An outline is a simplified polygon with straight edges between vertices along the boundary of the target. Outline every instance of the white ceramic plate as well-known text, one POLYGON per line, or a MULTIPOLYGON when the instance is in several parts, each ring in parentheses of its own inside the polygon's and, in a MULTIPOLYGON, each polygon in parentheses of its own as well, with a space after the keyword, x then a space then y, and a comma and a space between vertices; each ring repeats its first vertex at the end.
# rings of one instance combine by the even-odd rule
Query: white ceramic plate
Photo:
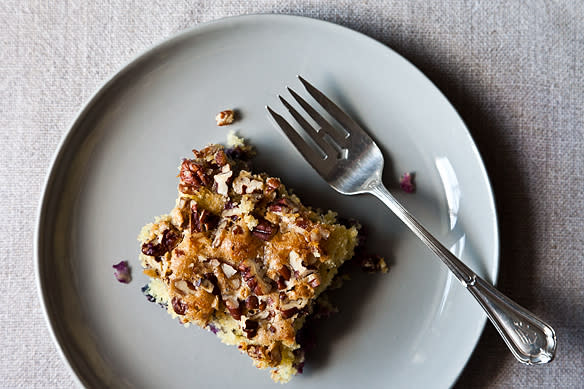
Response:
POLYGON ((193 327, 183 328, 160 308, 147 302, 139 288, 147 282, 139 267, 137 235, 142 225, 172 208, 176 194, 176 168, 181 158, 190 155, 190 149, 225 140, 228 128, 250 139, 259 152, 256 167, 281 177, 310 204, 338 210, 342 215, 356 217, 370 228, 370 249, 387 257, 392 266, 388 275, 358 275, 335 296, 342 313, 321 324, 318 350, 314 351, 304 374, 294 379, 288 388, 423 387, 446 387, 454 383, 476 344, 486 320, 480 308, 429 251, 386 209, 372 197, 343 197, 328 187, 266 118, 266 103, 283 112, 275 96, 289 85, 302 90, 294 75, 302 74, 344 108, 374 136, 386 154, 385 182, 418 218, 473 269, 488 280, 496 279, 498 264, 497 222, 491 189, 480 156, 464 124, 450 104, 425 76, 392 50, 363 35, 337 25, 299 17, 262 15, 230 18, 198 26, 167 41, 136 59, 105 84, 84 108, 61 144, 48 178, 39 215, 36 249, 40 292, 57 345, 82 384, 91 387, 181 388, 244 387, 274 387, 267 372, 256 370, 247 357, 221 343, 210 333, 193 327), (111 266, 124 258, 133 266, 134 281, 128 285, 116 283, 111 266), (239 108, 243 118, 229 128, 214 125, 214 115, 224 108, 239 108), (403 194, 395 184, 404 171, 415 171, 419 190, 414 195, 403 194))

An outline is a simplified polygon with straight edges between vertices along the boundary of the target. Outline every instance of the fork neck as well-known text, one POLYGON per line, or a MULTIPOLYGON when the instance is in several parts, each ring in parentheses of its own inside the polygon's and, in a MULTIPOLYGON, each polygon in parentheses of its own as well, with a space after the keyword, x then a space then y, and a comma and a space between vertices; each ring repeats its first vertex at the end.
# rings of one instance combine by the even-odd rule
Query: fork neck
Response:
POLYGON ((368 192, 374 195, 390 208, 406 225, 417 236, 438 256, 440 257, 458 279, 465 287, 474 284, 476 277, 473 271, 461 262, 418 222, 412 214, 401 205, 385 187, 381 182, 372 181, 368 188, 368 192))

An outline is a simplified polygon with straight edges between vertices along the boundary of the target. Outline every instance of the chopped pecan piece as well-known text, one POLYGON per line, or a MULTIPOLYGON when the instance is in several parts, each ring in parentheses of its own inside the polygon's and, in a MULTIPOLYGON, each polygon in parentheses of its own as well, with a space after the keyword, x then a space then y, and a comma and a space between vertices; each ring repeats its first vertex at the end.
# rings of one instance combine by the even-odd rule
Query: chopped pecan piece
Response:
POLYGON ((265 186, 265 192, 269 194, 270 193, 276 190, 280 187, 281 184, 279 178, 270 177, 266 179, 265 186))
POLYGON ((282 266, 278 271, 279 274, 287 281, 289 280, 291 276, 291 273, 290 269, 286 266, 282 266))
POLYGON ((252 234, 258 238, 263 240, 268 241, 277 233, 278 227, 272 224, 264 219, 259 219, 258 224, 252 231, 252 234))
POLYGON ((215 118, 216 121, 218 126, 222 126, 232 124, 235 119, 235 114, 233 110, 225 110, 218 113, 215 118))
POLYGON ((272 212, 281 212, 286 209, 295 210, 296 208, 295 204, 292 201, 287 198, 281 198, 274 201, 268 206, 268 210, 272 212))
POLYGON ((236 320, 240 320, 241 318, 241 310, 239 306, 235 308, 233 308, 227 307, 228 310, 231 316, 236 320))
POLYGON ((245 302, 248 309, 256 309, 259 307, 259 303, 258 298, 254 295, 250 295, 246 300, 245 302))
POLYGON ((154 243, 153 241, 147 242, 143 244, 141 249, 142 253, 149 256, 160 257, 164 255, 165 253, 170 251, 179 243, 182 238, 176 230, 172 229, 166 229, 163 233, 161 240, 159 244, 154 243))
POLYGON ((199 279, 197 282, 197 286, 206 291, 207 293, 214 294, 215 287, 211 281, 207 279, 199 279))
POLYGON ((308 229, 309 225, 309 221, 303 218, 299 218, 295 221, 295 225, 305 230, 308 229))
POLYGON ((181 299, 177 297, 173 297, 171 301, 174 312, 179 315, 183 315, 185 314, 188 307, 187 306, 181 299))
POLYGON ((218 173, 213 177, 216 184, 216 192, 224 196, 228 196, 228 191, 229 189, 228 184, 233 174, 233 170, 232 172, 229 165, 225 165, 221 170, 221 173, 218 173))
POLYGON ((179 182, 178 189, 181 193, 187 194, 194 195, 196 194, 196 188, 180 183, 179 182))
POLYGON ((251 310, 249 313, 251 314, 250 319, 257 320, 257 321, 264 320, 270 318, 273 314, 272 312, 267 310, 263 311, 255 312, 255 310, 251 310))
POLYGON ((255 192, 262 193, 264 185, 263 181, 254 178, 249 171, 242 170, 240 173, 233 181, 232 187, 234 192, 238 194, 250 194, 255 192))
POLYGON ((156 244, 152 242, 148 242, 143 244, 141 249, 142 253, 148 256, 160 257, 160 256, 164 255, 167 251, 163 244, 156 244))
POLYGON ((207 273, 202 281, 201 286, 204 283, 208 285, 209 283, 212 287, 207 286, 208 292, 215 295, 219 295, 220 294, 220 290, 217 278, 214 273, 207 273))
POLYGON ((290 318, 299 312, 298 308, 294 307, 293 308, 287 309, 281 311, 281 314, 284 319, 286 319, 290 318))
POLYGON ((307 277, 308 284, 313 288, 317 288, 320 284, 320 280, 317 274, 312 274, 307 277))
POLYGON ((183 295, 192 294, 192 292, 196 289, 192 283, 186 280, 179 279, 181 280, 175 280, 174 283, 175 288, 183 295))
POLYGON ((204 232, 209 231, 215 228, 219 222, 219 218, 215 215, 211 213, 204 209, 199 210, 196 203, 193 203, 191 208, 190 221, 190 229, 191 233, 198 232, 204 232))
POLYGON ((226 263, 222 263, 221 266, 223 272, 227 278, 230 278, 237 273, 237 270, 230 265, 226 263))
POLYGON ((196 190, 202 186, 205 186, 209 184, 209 180, 202 165, 199 164, 191 160, 184 160, 181 165, 179 176, 180 176, 180 181, 179 190, 182 184, 182 188, 188 187, 192 189, 196 190))
POLYGON ((243 330, 246 334, 248 339, 250 339, 256 336, 259 326, 257 321, 246 319, 244 325, 243 330))
POLYGON ((280 291, 282 292, 279 292, 279 298, 283 303, 287 303, 289 300, 287 295, 284 291, 280 291))
POLYGON ((300 274, 304 274, 307 270, 307 268, 303 265, 302 258, 295 251, 291 251, 289 254, 290 265, 291 265, 294 272, 300 274))
POLYGON ((242 277, 252 291, 257 295, 261 296, 267 294, 271 289, 271 285, 262 278, 264 273, 259 264, 254 260, 244 260, 240 263, 238 268, 242 274, 242 277))
POLYGON ((281 276, 280 276, 277 281, 277 286, 278 290, 286 289, 286 284, 285 279, 281 276))
POLYGON ((241 344, 237 347, 239 348, 246 352, 249 356, 255 359, 262 359, 264 355, 263 350, 266 346, 254 345, 247 345, 241 344))
POLYGON ((163 236, 161 242, 165 247, 167 251, 171 251, 182 239, 182 238, 178 231, 177 231, 173 229, 168 229, 164 231, 163 236))
POLYGON ((224 151, 224 150, 221 149, 215 153, 214 158, 217 165, 221 166, 225 165, 227 161, 227 157, 224 151))
POLYGON ((257 361, 261 361, 271 367, 276 367, 281 362, 282 358, 281 347, 279 343, 274 343, 269 346, 253 344, 246 344, 248 345, 241 344, 238 346, 242 351, 247 353, 250 357, 257 361))
POLYGON ((229 298, 225 300, 225 304, 231 316, 236 320, 240 320, 241 318, 242 313, 239 301, 237 299, 233 298, 229 298))

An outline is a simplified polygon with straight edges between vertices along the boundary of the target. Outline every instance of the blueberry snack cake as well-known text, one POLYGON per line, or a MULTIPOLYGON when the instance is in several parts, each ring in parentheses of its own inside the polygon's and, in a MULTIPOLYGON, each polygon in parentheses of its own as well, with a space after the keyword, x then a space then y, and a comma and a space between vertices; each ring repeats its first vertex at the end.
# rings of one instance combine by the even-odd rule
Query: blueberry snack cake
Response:
POLYGON ((144 227, 139 237, 142 252, 140 258, 144 271, 151 279, 145 291, 150 299, 165 306, 170 314, 184 324, 194 323, 215 333, 224 343, 234 345, 252 358, 256 368, 272 368, 272 379, 277 382, 287 382, 303 368, 304 353, 297 340, 297 334, 312 311, 316 300, 331 282, 341 264, 352 257, 357 241, 357 228, 339 225, 333 212, 322 213, 303 205, 298 197, 288 191, 279 179, 268 175, 251 173, 247 161, 252 149, 240 142, 234 148, 226 149, 220 145, 211 145, 199 151, 193 150, 194 158, 183 160, 180 169, 179 196, 171 212, 144 227))

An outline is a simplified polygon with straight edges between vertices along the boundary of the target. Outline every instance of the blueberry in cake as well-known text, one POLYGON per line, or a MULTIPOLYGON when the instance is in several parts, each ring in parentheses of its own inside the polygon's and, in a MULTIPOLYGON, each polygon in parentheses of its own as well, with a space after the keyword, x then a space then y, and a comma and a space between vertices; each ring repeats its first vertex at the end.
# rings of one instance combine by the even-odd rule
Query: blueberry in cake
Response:
POLYGON ((277 382, 287 382, 302 369, 304 356, 296 335, 314 309, 316 300, 332 281, 340 265, 352 257, 357 243, 357 228, 338 224, 334 211, 323 213, 303 205, 299 198, 286 189, 281 180, 263 173, 252 174, 248 162, 253 150, 235 137, 235 146, 226 150, 222 145, 210 145, 199 151, 193 150, 194 158, 183 160, 180 169, 179 191, 175 206, 170 213, 143 227, 139 237, 141 245, 141 263, 145 272, 151 279, 145 290, 150 300, 165 306, 170 314, 184 324, 194 323, 215 333, 224 343, 234 345, 251 357, 258 368, 272 368, 271 378, 277 382))

